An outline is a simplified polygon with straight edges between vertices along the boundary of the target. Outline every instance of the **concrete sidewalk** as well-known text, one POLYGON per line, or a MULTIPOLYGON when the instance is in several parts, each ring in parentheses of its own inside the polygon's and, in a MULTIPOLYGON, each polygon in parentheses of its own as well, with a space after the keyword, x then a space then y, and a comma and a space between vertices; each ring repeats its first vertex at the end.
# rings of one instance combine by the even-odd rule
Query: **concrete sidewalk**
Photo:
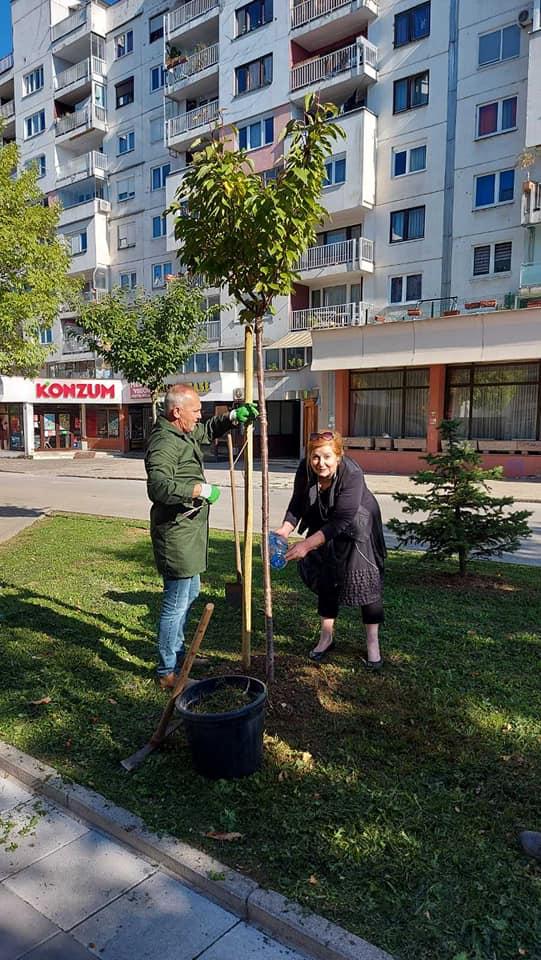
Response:
MULTIPOLYGON (((92 459, 65 459, 57 456, 30 460, 22 458, 0 458, 0 473, 23 474, 41 477, 73 477, 146 481, 143 457, 102 456, 92 459)), ((529 480, 502 480, 488 484, 495 496, 511 496, 518 502, 541 503, 541 480, 533 478, 529 480)), ((374 495, 417 491, 409 477, 395 474, 367 474, 367 483, 374 495)), ((292 489, 297 461, 271 461, 270 484, 272 489, 292 489)), ((228 465, 222 460, 217 461, 209 459, 204 462, 208 480, 222 487, 228 487, 230 483, 228 465)), ((261 488, 261 472, 257 463, 254 472, 254 487, 261 488)), ((238 485, 242 483, 242 468, 240 462, 237 467, 238 485)))
POLYGON ((63 782, 56 772, 0 741, 0 955, 3 960, 86 960, 96 956, 108 960, 359 960, 393 960, 388 954, 322 918, 302 912, 299 907, 173 838, 153 835, 135 816, 110 804, 93 791, 63 782), (11 778, 16 770, 25 782, 11 778), (197 890, 185 880, 193 876, 197 890))

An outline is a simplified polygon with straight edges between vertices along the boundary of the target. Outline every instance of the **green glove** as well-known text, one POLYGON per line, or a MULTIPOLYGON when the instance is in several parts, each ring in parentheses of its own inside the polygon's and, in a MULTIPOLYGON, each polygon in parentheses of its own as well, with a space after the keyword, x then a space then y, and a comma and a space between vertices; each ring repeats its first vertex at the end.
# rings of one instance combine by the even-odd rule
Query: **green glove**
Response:
POLYGON ((220 488, 213 484, 202 483, 201 486, 201 492, 200 496, 204 499, 206 499, 209 504, 213 504, 217 502, 221 494, 220 488))
POLYGON ((253 403, 247 402, 234 410, 235 420, 238 423, 245 425, 253 423, 259 416, 259 411, 257 406, 253 403))

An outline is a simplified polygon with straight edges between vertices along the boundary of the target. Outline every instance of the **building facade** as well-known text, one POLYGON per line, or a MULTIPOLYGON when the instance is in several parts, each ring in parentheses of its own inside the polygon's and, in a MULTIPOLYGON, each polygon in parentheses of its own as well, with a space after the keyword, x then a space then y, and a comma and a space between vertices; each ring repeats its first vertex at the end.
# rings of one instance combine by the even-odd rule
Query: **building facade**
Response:
MULTIPOLYGON (((289 118, 302 115, 304 96, 312 90, 337 106, 344 135, 329 163, 322 201, 329 214, 301 262, 294 295, 276 300, 276 313, 266 325, 266 384, 272 456, 298 456, 306 430, 336 426, 348 439, 350 451, 369 470, 406 472, 415 469, 423 452, 437 450, 439 419, 454 415, 489 463, 502 462, 508 475, 541 474, 541 162, 537 147, 541 142, 541 0, 529 4, 498 0, 412 2, 408 0, 251 0, 189 0, 185 3, 68 4, 46 0, 12 0, 14 54, 0 62, 0 114, 6 122, 3 139, 18 138, 22 163, 37 162, 43 190, 63 202, 61 228, 72 248, 72 271, 83 277, 85 296, 95 300, 114 285, 161 290, 169 274, 180 271, 172 221, 163 215, 192 159, 191 146, 218 122, 246 150, 264 179, 276 176, 284 147, 280 135, 289 118), (27 30, 36 21, 45 29, 27 30)), ((196 385, 209 412, 233 401, 242 389, 243 331, 224 291, 207 290, 209 301, 223 303, 219 318, 208 324, 206 345, 176 378, 196 385)), ((148 398, 122 384, 118 413, 89 419, 99 437, 80 436, 69 420, 71 441, 114 450, 141 447, 148 424, 148 398)), ((63 385, 73 379, 105 382, 107 373, 91 355, 78 352, 75 316, 63 313, 51 334, 51 358, 44 375, 63 385)), ((57 446, 68 424, 66 411, 40 404, 30 432, 42 446, 53 429, 57 446)), ((18 450, 17 412, 0 395, 0 418, 18 450)))

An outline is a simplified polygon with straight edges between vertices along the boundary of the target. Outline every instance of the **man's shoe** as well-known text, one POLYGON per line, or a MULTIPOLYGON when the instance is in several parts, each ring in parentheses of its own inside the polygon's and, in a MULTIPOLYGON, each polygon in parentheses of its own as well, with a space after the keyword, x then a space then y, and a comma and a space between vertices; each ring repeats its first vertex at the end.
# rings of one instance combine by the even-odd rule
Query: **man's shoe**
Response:
POLYGON ((541 861, 541 833, 533 831, 524 831, 518 836, 523 850, 527 855, 541 861))
POLYGON ((165 691, 173 689, 177 681, 178 677, 174 672, 167 673, 169 674, 158 676, 157 679, 158 683, 161 689, 165 691))

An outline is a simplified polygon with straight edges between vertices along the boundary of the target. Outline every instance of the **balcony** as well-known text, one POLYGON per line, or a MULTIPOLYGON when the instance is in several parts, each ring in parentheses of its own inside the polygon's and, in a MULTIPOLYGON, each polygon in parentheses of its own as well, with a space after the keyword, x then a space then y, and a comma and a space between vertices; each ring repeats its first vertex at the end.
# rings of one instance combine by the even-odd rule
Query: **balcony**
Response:
POLYGON ((338 277, 356 272, 374 273, 374 246, 373 241, 364 238, 347 240, 334 243, 310 247, 298 262, 296 269, 305 281, 312 280, 318 282, 324 277, 338 277))
POLYGON ((13 58, 13 53, 9 53, 9 54, 1 58, 0 59, 0 75, 1 75, 9 71, 13 68, 14 61, 13 58))
POLYGON ((373 305, 363 302, 349 303, 291 311, 290 316, 290 331, 339 328, 357 326, 363 326, 371 322, 375 309, 373 305))
POLYGON ((336 97, 346 96, 363 85, 369 85, 377 81, 377 48, 363 37, 359 37, 356 42, 333 52, 302 61, 290 70, 290 82, 291 100, 302 103, 309 87, 325 91, 325 95, 336 97))
POLYGON ((167 120, 166 135, 167 147, 177 149, 184 144, 184 149, 190 144, 202 127, 215 122, 219 116, 219 101, 216 99, 206 104, 167 120))
POLYGON ((105 77, 106 66, 105 61, 97 57, 93 56, 91 58, 87 58, 75 64, 56 76, 54 80, 54 87, 57 92, 63 91, 59 95, 59 99, 66 99, 66 95, 73 92, 79 95, 82 88, 90 85, 92 79, 95 78, 102 83, 105 77))
POLYGON ((69 16, 59 21, 51 27, 51 40, 54 45, 57 41, 76 30, 87 25, 87 7, 86 5, 69 16))
POLYGON ((77 189, 71 186, 58 190, 57 198, 61 205, 61 211, 58 225, 60 230, 84 219, 92 218, 99 214, 108 215, 112 209, 109 201, 97 195, 97 190, 103 187, 103 181, 90 180, 87 185, 83 184, 77 189))
POLYGON ((0 120, 8 121, 15 116, 15 104, 14 100, 10 100, 0 105, 0 120))
POLYGON ((88 133, 93 134, 96 141, 96 146, 100 142, 104 134, 107 130, 107 117, 105 108, 92 104, 83 109, 74 111, 56 119, 55 122, 55 135, 58 139, 63 136, 78 137, 88 133))
POLYGON ((108 170, 108 156, 97 151, 90 151, 90 152, 66 164, 60 166, 57 171, 57 183, 64 181, 74 182, 92 177, 104 178, 108 170))
POLYGON ((350 36, 366 28, 378 15, 378 5, 376 0, 302 0, 298 3, 294 3, 291 8, 290 21, 292 39, 298 40, 306 50, 318 49, 332 44, 338 41, 344 36, 350 36))
POLYGON ((532 226, 541 223, 541 183, 533 181, 527 181, 523 185, 521 221, 524 226, 532 226))
POLYGON ((193 92, 194 88, 197 87, 197 92, 201 97, 206 92, 211 92, 216 86, 215 78, 218 70, 219 52, 219 44, 215 43, 191 55, 183 62, 168 70, 166 74, 166 93, 170 96, 181 95, 179 99, 184 99, 193 92))
POLYGON ((191 0, 170 12, 165 18, 166 38, 169 41, 219 16, 220 5, 218 0, 191 0))
POLYGON ((531 262, 522 265, 520 272, 520 286, 521 290, 527 290, 533 288, 539 288, 541 291, 541 262, 531 262))
POLYGON ((220 341, 221 335, 221 322, 220 319, 209 321, 201 326, 201 333, 206 342, 220 341))

